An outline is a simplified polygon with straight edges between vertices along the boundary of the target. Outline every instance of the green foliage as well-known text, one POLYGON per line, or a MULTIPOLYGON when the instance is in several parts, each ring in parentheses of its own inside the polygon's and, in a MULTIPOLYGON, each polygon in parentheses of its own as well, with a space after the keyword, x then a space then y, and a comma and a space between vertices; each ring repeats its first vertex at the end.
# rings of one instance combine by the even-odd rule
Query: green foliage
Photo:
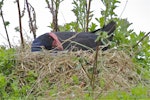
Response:
MULTIPOLYGON (((102 1, 106 8, 104 9, 106 10, 102 10, 101 15, 102 13, 102 17, 96 19, 99 23, 101 27, 106 24, 111 20, 114 20, 117 24, 117 25, 116 29, 114 33, 114 38, 112 43, 111 41, 111 47, 117 48, 119 50, 123 50, 129 54, 133 59, 136 65, 141 67, 144 68, 149 71, 150 69, 150 37, 147 37, 143 40, 136 46, 134 47, 141 38, 144 37, 145 33, 145 32, 136 33, 131 29, 129 29, 131 23, 126 19, 117 18, 117 13, 116 15, 114 10, 118 7, 116 5, 121 2, 117 0, 102 0, 102 1)), ((100 32, 98 35, 97 41, 101 40, 102 41, 104 41, 105 42, 103 43, 108 43, 108 41, 105 41, 103 40, 107 40, 105 38, 109 37, 104 33, 106 32, 100 32)), ((147 76, 149 76, 148 74, 147 76)))
POLYGON ((7 75, 11 74, 13 68, 15 63, 14 56, 14 51, 15 53, 14 49, 10 49, 6 50, 4 47, 4 49, 0 49, 0 73, 4 73, 2 74, 7 75))
POLYGON ((73 76, 72 77, 73 81, 75 84, 79 84, 79 80, 77 76, 75 75, 73 76))
POLYGON ((3 1, 5 1, 3 0, 1 1, 0 2, 0 9, 1 9, 3 5, 3 1))
POLYGON ((144 99, 148 98, 148 88, 141 85, 140 85, 136 87, 131 89, 131 98, 136 99, 134 100, 138 99, 142 99, 146 98, 144 99))
MULTIPOLYGON (((25 97, 27 90, 29 90, 31 86, 29 85, 25 85, 21 87, 18 85, 20 84, 18 76, 16 76, 15 61, 15 50, 13 49, 7 49, 3 47, 1 47, 0 52, 0 100, 9 100, 7 99, 14 100, 21 100, 21 98, 25 97)), ((34 81, 35 83, 35 80, 34 81)))
POLYGON ((59 27, 60 31, 69 31, 82 32, 86 31, 87 26, 88 27, 88 31, 93 31, 96 29, 97 25, 94 23, 90 24, 92 25, 86 26, 87 23, 90 23, 93 17, 93 11, 89 11, 89 12, 87 11, 88 9, 87 5, 88 1, 86 0, 73 0, 72 5, 73 3, 73 8, 72 10, 75 15, 76 19, 76 21, 73 21, 69 23, 64 24, 66 25, 60 26, 59 27))
POLYGON ((92 12, 93 14, 93 11, 90 11, 89 13, 89 17, 87 22, 87 13, 88 15, 87 11, 88 7, 87 9, 87 2, 89 1, 85 0, 73 0, 73 4, 72 2, 74 8, 72 9, 74 10, 72 10, 76 17, 76 25, 78 26, 74 27, 77 29, 74 29, 78 32, 85 31, 86 29, 86 23, 91 21, 91 20, 93 16, 92 12))
POLYGON ((6 92, 10 91, 9 84, 12 84, 10 83, 9 83, 9 79, 6 78, 13 73, 12 72, 12 71, 14 67, 15 62, 14 59, 15 59, 14 57, 14 53, 15 53, 14 49, 7 49, 2 47, 0 50, 0 96, 1 100, 3 97, 3 99, 8 97, 10 95, 6 92))
POLYGON ((7 96, 7 93, 5 92, 5 88, 7 84, 6 77, 2 74, 0 72, 0 100, 3 96, 7 96))
MULTIPOLYGON (((54 4, 55 2, 56 9, 60 9, 59 8, 60 3, 64 1, 65 0, 53 0, 54 4)), ((47 1, 48 0, 46 0, 46 1, 47 1)))
POLYGON ((11 23, 9 21, 5 21, 4 25, 7 26, 11 23))
POLYGON ((92 22, 92 23, 89 28, 89 32, 91 32, 95 30, 97 26, 96 24, 92 22))
POLYGON ((116 22, 117 20, 117 26, 116 30, 114 34, 115 34, 114 41, 116 44, 116 45, 127 44, 129 41, 130 43, 129 38, 130 34, 133 34, 131 32, 133 31, 131 30, 128 31, 128 28, 131 24, 126 20, 128 19, 118 19, 117 17, 116 22))
MULTIPOLYGON (((139 65, 145 69, 150 70, 150 43, 149 45, 150 41, 150 37, 147 37, 142 41, 141 42, 136 48, 135 46, 136 55, 134 56, 135 58, 133 59, 137 62, 138 62, 139 65)), ((142 38, 145 34, 144 32, 140 32, 140 34, 136 36, 137 41, 138 40, 142 38)))
POLYGON ((104 8, 101 12, 102 17, 98 18, 95 18, 98 23, 99 23, 100 27, 102 27, 106 24, 111 20, 114 20, 117 16, 117 15, 114 10, 117 8, 117 4, 121 2, 118 0, 101 0, 105 6, 105 10, 104 8))
MULTIPOLYGON (((86 18, 86 14, 85 16, 86 12, 86 5, 85 7, 86 3, 86 0, 73 0, 73 3, 71 4, 75 5, 72 7, 74 7, 72 11, 73 11, 76 17, 76 22, 78 26, 75 28, 78 28, 76 29, 81 28, 83 32, 85 28, 85 25, 86 21, 85 23, 86 18)), ((78 30, 77 29, 77 31, 78 31, 78 30)))
POLYGON ((49 92, 49 96, 53 96, 56 92, 57 94, 57 88, 58 87, 54 86, 53 87, 49 92))
POLYGON ((19 27, 15 27, 14 29, 17 33, 18 32, 20 31, 19 27))
MULTIPOLYGON (((141 38, 144 37, 145 33, 146 32, 140 32, 139 34, 135 33, 132 29, 129 29, 129 28, 131 24, 127 19, 123 19, 117 18, 117 16, 114 11, 117 6, 116 5, 117 3, 121 3, 117 0, 102 0, 104 4, 106 7, 106 9, 101 12, 102 16, 102 17, 96 19, 100 24, 101 27, 107 23, 111 20, 114 20, 117 24, 116 30, 115 30, 114 34, 114 38, 111 44, 111 45, 112 48, 116 48, 118 50, 122 50, 124 51, 132 57, 133 61, 137 67, 136 66, 137 71, 144 79, 149 80, 150 78, 150 37, 147 37, 143 40, 136 46, 134 47, 141 38)), ((101 99, 117 99, 122 100, 135 99, 146 99, 148 98, 146 94, 147 93, 148 93, 147 87, 139 86, 131 89, 132 93, 133 94, 126 93, 128 92, 123 92, 117 91, 112 93, 101 99)), ((98 37, 97 40, 98 41, 107 37, 105 34, 101 34, 104 32, 100 32, 98 37)))
POLYGON ((6 84, 6 79, 4 75, 0 74, 0 89, 4 87, 6 84))
POLYGON ((37 78, 38 74, 32 70, 30 70, 29 72, 28 70, 27 77, 25 79, 28 83, 29 84, 33 84, 37 78))
POLYGON ((146 32, 141 32, 138 34, 134 32, 133 31, 128 29, 131 24, 125 19, 117 19, 116 21, 118 22, 116 31, 115 32, 114 41, 113 39, 113 44, 112 46, 117 48, 118 50, 122 50, 126 51, 129 55, 133 57, 133 61, 139 65, 140 66, 148 70, 150 69, 150 46, 149 41, 150 43, 150 38, 148 37, 147 37, 136 46, 134 47, 141 38, 144 37, 145 33, 146 32))
POLYGON ((112 93, 108 93, 108 95, 100 97, 102 100, 110 99, 113 100, 111 99, 116 100, 148 100, 148 91, 149 87, 145 87, 141 85, 139 85, 136 87, 131 88, 131 93, 129 92, 119 90, 111 92, 112 93))
POLYGON ((107 38, 109 37, 107 33, 108 32, 99 32, 98 35, 97 39, 94 41, 97 41, 95 42, 100 41, 105 45, 109 42, 107 38))
POLYGON ((59 26, 59 30, 62 31, 74 31, 72 32, 77 31, 75 32, 80 31, 78 32, 82 31, 82 29, 78 27, 78 23, 74 22, 69 22, 71 23, 66 23, 65 25, 61 26, 59 26))
MULTIPOLYGON (((104 11, 103 9, 101 12, 102 16, 100 20, 103 19, 104 19, 105 22, 109 20, 109 19, 113 19, 113 17, 117 17, 117 15, 114 10, 117 8, 117 4, 121 2, 118 0, 101 0, 105 6, 106 7, 104 11)), ((104 24, 103 23, 103 25, 104 25, 104 24)))
POLYGON ((130 95, 126 92, 122 91, 114 91, 108 94, 109 95, 103 96, 101 98, 102 100, 109 99, 122 100, 126 100, 130 99, 130 95))
POLYGON ((104 79, 102 77, 100 81, 99 84, 100 82, 100 87, 104 88, 102 87, 104 87, 106 83, 104 79))

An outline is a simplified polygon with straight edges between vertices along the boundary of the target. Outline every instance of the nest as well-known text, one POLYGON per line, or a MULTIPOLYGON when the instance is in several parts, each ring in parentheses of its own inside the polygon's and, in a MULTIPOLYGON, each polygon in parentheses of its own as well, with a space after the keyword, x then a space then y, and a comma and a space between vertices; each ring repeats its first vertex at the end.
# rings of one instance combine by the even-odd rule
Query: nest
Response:
MULTIPOLYGON (((84 94, 92 91, 91 86, 91 79, 93 71, 93 66, 95 66, 95 52, 84 51, 70 52, 63 52, 51 53, 47 51, 41 52, 37 52, 33 53, 27 50, 23 52, 18 52, 16 56, 17 58, 17 63, 16 74, 18 74, 18 77, 20 81, 20 86, 22 86, 26 84, 32 84, 32 89, 27 90, 27 95, 33 94, 38 96, 40 94, 49 95, 50 90, 54 90, 56 88, 57 93, 52 94, 51 98, 52 97, 63 98, 69 97, 67 96, 73 97, 74 95, 81 96, 84 94), (34 76, 34 80, 37 80, 33 83, 26 79, 26 78, 30 76, 30 75, 34 76)), ((95 77, 94 84, 94 92, 98 94, 102 91, 104 92, 102 93, 108 93, 109 91, 118 90, 122 90, 129 91, 130 88, 133 87, 142 82, 140 75, 136 73, 134 64, 133 64, 132 60, 127 54, 122 51, 113 50, 111 49, 112 50, 103 51, 99 51, 98 56, 96 71, 94 74, 94 79, 95 77)))

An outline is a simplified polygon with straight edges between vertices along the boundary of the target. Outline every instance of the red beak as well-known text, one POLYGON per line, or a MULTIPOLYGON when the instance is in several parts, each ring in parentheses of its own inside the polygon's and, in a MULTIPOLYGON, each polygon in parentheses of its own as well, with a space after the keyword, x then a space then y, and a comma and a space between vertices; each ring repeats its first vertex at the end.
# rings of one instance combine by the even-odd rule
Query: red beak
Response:
POLYGON ((59 50, 63 50, 63 47, 61 43, 58 39, 56 35, 57 34, 55 34, 51 32, 49 34, 54 40, 52 44, 52 47, 57 48, 59 50))

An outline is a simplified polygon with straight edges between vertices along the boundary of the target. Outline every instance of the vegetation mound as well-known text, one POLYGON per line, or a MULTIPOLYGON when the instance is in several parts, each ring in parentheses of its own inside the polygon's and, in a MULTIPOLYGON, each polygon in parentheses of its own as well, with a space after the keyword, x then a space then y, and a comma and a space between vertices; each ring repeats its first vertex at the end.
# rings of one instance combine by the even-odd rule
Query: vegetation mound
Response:
POLYGON ((111 49, 110 50, 104 51, 99 51, 98 56, 97 62, 95 61, 95 57, 96 53, 94 52, 85 51, 69 52, 65 51, 61 52, 50 52, 46 51, 42 52, 31 52, 27 50, 23 52, 18 52, 16 56, 17 60, 17 62, 16 73, 20 82, 21 87, 25 85, 26 84, 31 84, 32 86, 27 92, 27 97, 31 95, 32 94, 34 94, 34 96, 40 96, 51 99, 58 98, 65 98, 63 99, 70 98, 76 98, 85 99, 88 94, 93 94, 95 99, 96 98, 103 94, 107 95, 112 91, 123 91, 130 92, 132 88, 138 85, 139 84, 145 85, 147 84, 145 80, 142 80, 141 76, 137 73, 136 68, 132 60, 125 52, 111 49), (93 68, 95 68, 94 70, 93 72, 93 68))

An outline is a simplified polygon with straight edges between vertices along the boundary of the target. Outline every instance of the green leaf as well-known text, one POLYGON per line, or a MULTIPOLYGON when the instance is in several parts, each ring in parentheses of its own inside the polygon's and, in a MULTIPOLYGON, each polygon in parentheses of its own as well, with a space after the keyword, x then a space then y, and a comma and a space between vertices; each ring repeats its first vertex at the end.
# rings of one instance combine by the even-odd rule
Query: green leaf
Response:
POLYGON ((90 33, 91 32, 95 30, 97 26, 96 24, 92 22, 91 26, 89 28, 90 33))
POLYGON ((140 99, 147 98, 148 89, 145 87, 141 85, 139 86, 138 86, 134 88, 131 90, 132 94, 131 96, 135 98, 136 99, 140 99))
POLYGON ((3 4, 3 0, 1 1, 0 2, 0 8, 2 8, 3 4))
POLYGON ((18 32, 20 31, 19 27, 15 27, 15 31, 18 32))
POLYGON ((7 26, 11 23, 9 21, 5 21, 4 24, 6 26, 7 26))
POLYGON ((72 76, 73 81, 75 84, 79 84, 79 80, 77 76, 75 75, 72 76))
POLYGON ((6 84, 6 77, 0 73, 0 90, 5 88, 6 84))

